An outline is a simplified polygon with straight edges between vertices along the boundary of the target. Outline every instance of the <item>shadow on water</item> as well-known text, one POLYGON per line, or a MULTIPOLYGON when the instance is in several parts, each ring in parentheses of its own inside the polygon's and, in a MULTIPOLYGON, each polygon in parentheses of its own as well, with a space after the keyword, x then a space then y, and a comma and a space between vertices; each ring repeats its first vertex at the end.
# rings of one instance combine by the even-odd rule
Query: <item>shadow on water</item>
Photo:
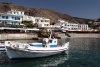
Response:
POLYGON ((0 64, 7 63, 9 62, 9 60, 8 56, 7 56, 5 51, 0 51, 0 64))

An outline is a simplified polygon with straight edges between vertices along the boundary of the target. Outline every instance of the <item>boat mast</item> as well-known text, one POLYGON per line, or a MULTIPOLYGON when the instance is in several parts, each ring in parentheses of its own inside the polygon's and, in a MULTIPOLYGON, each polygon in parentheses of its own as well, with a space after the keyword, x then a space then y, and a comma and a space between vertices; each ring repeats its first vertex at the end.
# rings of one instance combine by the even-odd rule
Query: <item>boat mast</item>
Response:
POLYGON ((50 28, 50 33, 51 31, 49 38, 50 40, 52 35, 52 30, 50 28))

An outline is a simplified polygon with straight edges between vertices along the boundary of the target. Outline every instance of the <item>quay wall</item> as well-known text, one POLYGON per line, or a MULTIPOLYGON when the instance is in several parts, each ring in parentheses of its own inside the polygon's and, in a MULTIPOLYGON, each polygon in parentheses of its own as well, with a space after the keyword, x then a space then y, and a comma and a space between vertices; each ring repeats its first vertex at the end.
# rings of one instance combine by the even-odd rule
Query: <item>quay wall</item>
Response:
MULTIPOLYGON (((31 34, 27 33, 29 34, 25 33, 21 33, 23 34, 0 34, 0 40, 14 39, 31 39, 38 38, 38 35, 36 34, 31 34)), ((98 33, 85 34, 83 33, 68 33, 67 35, 64 33, 56 33, 56 37, 64 38, 73 37, 100 37, 100 34, 98 33)))
POLYGON ((61 38, 74 37, 100 37, 100 33, 66 33, 68 34, 64 33, 59 33, 55 35, 58 35, 56 36, 61 38))
POLYGON ((73 33, 68 34, 72 37, 100 37, 100 34, 98 33, 85 34, 83 33, 84 34, 79 34, 75 33, 77 34, 73 33))
POLYGON ((29 39, 38 38, 38 35, 36 34, 29 34, 23 33, 21 34, 0 34, 0 40, 1 40, 14 39, 29 39))

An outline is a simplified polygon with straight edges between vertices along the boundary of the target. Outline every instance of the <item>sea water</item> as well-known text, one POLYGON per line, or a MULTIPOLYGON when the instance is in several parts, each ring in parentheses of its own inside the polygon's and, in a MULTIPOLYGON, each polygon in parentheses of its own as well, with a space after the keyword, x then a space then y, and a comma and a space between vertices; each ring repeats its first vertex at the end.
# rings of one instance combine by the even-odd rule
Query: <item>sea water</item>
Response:
MULTIPOLYGON (((2 64, 0 60, 0 67, 100 67, 100 38, 67 38, 65 39, 59 39, 58 44, 61 45, 62 45, 67 42, 70 42, 69 50, 64 52, 63 53, 48 57, 41 58, 27 59, 23 59, 9 60, 9 58, 7 56, 5 53, 3 54, 0 54, 0 59, 4 60, 8 59, 6 62, 2 62, 2 64), (1 56, 3 55, 3 57, 1 56)), ((21 40, 19 41, 26 42, 35 42, 32 40, 21 40)), ((14 40, 17 41, 19 40, 14 40)))

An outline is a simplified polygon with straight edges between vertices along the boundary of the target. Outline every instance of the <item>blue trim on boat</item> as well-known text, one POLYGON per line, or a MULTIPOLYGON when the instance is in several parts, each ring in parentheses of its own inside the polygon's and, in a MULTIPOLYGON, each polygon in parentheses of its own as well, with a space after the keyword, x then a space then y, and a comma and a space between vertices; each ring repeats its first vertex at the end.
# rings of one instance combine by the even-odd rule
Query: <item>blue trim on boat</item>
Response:
MULTIPOLYGON (((29 45, 31 46, 42 47, 44 46, 41 45, 29 45)), ((50 47, 57 47, 57 45, 50 45, 50 47)))

